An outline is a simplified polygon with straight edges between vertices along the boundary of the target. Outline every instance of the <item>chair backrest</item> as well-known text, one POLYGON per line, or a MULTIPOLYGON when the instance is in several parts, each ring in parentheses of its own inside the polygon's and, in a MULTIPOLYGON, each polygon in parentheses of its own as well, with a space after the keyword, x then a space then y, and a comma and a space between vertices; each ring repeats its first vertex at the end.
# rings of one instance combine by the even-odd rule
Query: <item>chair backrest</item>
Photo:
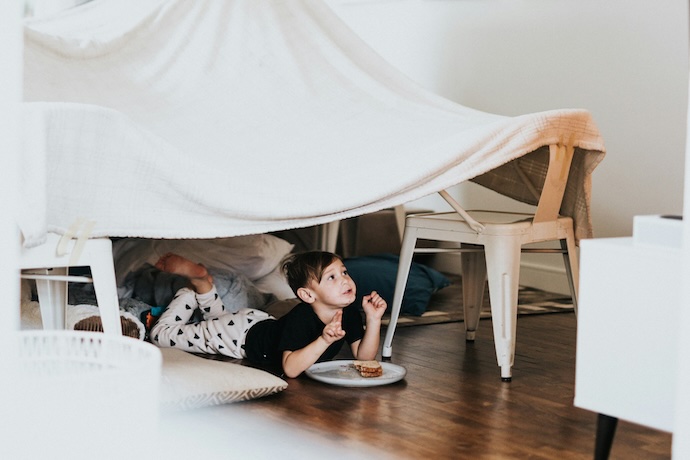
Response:
POLYGON ((544 183, 533 221, 535 224, 554 221, 558 218, 559 212, 564 195, 574 153, 574 146, 571 144, 554 144, 549 146, 549 164, 544 183))
MULTIPOLYGON (((513 164, 518 178, 537 202, 537 207, 532 223, 539 226, 543 224, 555 223, 558 218, 566 187, 574 154, 574 148, 572 143, 561 143, 549 145, 549 161, 541 194, 537 189, 516 161, 513 164)), ((473 229, 479 233, 485 229, 483 225, 472 218, 446 190, 440 190, 439 194, 473 229)))

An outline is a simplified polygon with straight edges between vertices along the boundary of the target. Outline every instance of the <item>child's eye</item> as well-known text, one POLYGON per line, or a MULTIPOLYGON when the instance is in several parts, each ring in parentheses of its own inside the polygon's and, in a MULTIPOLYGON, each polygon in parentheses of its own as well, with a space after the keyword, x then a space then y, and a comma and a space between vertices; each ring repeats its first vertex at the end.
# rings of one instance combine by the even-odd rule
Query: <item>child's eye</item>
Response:
POLYGON ((343 276, 349 276, 349 274, 347 270, 344 270, 343 272, 343 276))

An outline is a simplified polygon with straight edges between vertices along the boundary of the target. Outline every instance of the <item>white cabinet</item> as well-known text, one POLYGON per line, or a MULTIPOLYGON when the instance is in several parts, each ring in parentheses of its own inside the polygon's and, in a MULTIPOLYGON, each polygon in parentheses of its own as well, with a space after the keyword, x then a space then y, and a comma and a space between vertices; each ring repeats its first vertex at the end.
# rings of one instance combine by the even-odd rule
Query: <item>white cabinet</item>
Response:
MULTIPOLYGON (((576 376, 575 389, 575 406, 605 415, 673 433, 677 378, 680 310, 682 305, 682 250, 666 236, 658 242, 646 239, 652 234, 640 231, 638 237, 585 240, 581 242, 576 376)), ((683 225, 678 220, 677 226, 679 232, 683 225)))

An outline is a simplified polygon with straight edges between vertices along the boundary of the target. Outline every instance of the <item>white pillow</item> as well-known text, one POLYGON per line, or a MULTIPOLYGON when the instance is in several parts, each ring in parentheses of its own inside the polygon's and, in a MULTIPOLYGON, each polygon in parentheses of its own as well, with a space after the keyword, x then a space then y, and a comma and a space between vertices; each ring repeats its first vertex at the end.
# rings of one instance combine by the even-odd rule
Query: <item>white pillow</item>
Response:
POLYGON ((254 286, 262 292, 274 294, 278 300, 282 300, 291 299, 296 297, 289 285, 283 273, 281 266, 277 266, 271 273, 254 281, 254 286))
POLYGON ((271 373, 258 369, 238 364, 199 357, 174 348, 161 348, 162 358, 162 370, 160 392, 161 409, 171 411, 192 409, 254 399, 277 393, 287 388, 287 382, 271 373))
POLYGON ((113 241, 113 255, 118 287, 122 285, 127 274, 138 269, 145 263, 154 264, 163 255, 172 252, 209 267, 227 270, 244 275, 252 281, 262 278, 275 270, 285 256, 291 252, 293 244, 272 235, 263 234, 215 239, 147 239, 129 238, 113 241))

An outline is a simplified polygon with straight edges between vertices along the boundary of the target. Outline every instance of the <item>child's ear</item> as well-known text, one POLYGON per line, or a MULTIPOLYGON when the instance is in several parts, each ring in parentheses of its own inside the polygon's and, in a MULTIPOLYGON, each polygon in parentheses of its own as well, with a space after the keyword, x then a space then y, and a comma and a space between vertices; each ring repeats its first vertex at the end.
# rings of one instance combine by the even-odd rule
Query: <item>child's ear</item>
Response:
POLYGON ((298 288, 297 293, 298 297, 304 302, 310 304, 314 302, 315 298, 310 290, 306 288, 298 288))

